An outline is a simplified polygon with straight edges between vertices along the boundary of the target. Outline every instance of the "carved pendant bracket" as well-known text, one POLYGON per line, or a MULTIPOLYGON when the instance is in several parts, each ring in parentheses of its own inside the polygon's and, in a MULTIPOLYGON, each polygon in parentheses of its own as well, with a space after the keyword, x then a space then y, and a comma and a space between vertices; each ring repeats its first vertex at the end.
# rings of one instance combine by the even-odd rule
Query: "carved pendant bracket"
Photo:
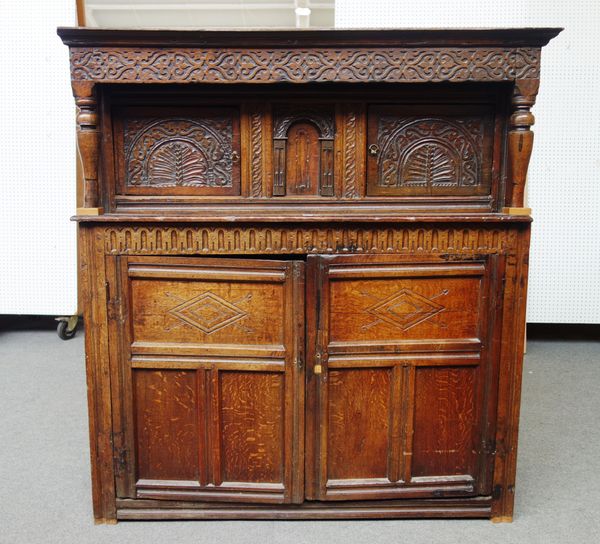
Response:
POLYGON ((539 80, 529 80, 527 81, 518 81, 515 85, 511 103, 512 107, 512 114, 510 118, 510 130, 508 136, 508 146, 509 168, 511 187, 510 208, 521 208, 524 204, 524 192, 528 168, 533 145, 534 133, 530 130, 535 121, 535 117, 529 109, 534 105, 539 85, 539 80))
POLYGON ((99 203, 98 169, 99 141, 100 137, 98 123, 97 103, 92 86, 74 87, 75 101, 77 108, 76 122, 77 126, 77 143, 82 165, 84 180, 83 202, 84 208, 98 209, 99 203))

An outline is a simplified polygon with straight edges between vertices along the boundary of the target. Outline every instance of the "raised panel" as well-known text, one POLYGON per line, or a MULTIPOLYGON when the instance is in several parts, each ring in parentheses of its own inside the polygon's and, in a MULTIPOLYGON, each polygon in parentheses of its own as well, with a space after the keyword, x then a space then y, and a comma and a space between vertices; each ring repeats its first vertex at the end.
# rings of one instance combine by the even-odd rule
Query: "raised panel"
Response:
POLYGON ((235 108, 165 108, 123 107, 115 110, 113 119, 118 187, 121 194, 156 195, 240 195, 240 148, 239 111, 235 108))
POLYGON ((314 194, 318 191, 319 181, 319 168, 320 156, 319 133, 315 126, 307 122, 298 122, 290 127, 287 136, 286 167, 286 193, 302 195, 314 194))
POLYGON ((415 387, 414 428, 412 464, 412 478, 460 475, 475 475, 479 448, 479 433, 480 427, 476 395, 478 367, 454 367, 430 368, 424 367, 416 369, 415 387))
POLYGON ((222 371, 219 373, 220 387, 220 426, 222 466, 221 479, 226 482, 283 483, 284 475, 284 420, 281 415, 285 413, 284 398, 284 375, 279 373, 234 372, 222 371))
POLYGON ((451 265, 446 265, 447 276, 437 277, 428 276, 427 267, 414 271, 398 265, 375 268, 373 274, 381 276, 366 279, 351 275, 332 278, 329 284, 330 307, 329 324, 330 330, 329 339, 332 344, 351 343, 372 343, 380 341, 401 343, 408 340, 477 339, 479 335, 480 315, 481 275, 461 277, 461 272, 451 265))
POLYGON ((388 478, 388 459, 390 444, 391 408, 391 369, 366 369, 342 369, 330 370, 328 378, 327 451, 329 460, 327 476, 329 480, 342 480, 388 478))
POLYGON ((368 194, 394 196, 467 196, 490 195, 493 174, 494 116, 491 107, 479 106, 458 106, 421 105, 417 106, 371 106, 368 116, 368 194))
POLYGON ((139 479, 154 480, 198 480, 200 476, 199 471, 199 458, 201 450, 206 448, 206 444, 200 444, 200 433, 196 373, 192 371, 164 370, 135 370, 134 375, 134 410, 136 418, 137 466, 139 479))
POLYGON ((211 346, 222 352, 224 347, 253 347, 266 353, 281 351, 285 340, 285 272, 281 270, 266 269, 250 265, 242 272, 222 266, 203 267, 186 264, 142 263, 138 264, 131 262, 127 269, 131 302, 131 321, 134 351, 151 349, 155 352, 178 351, 210 351, 211 346))

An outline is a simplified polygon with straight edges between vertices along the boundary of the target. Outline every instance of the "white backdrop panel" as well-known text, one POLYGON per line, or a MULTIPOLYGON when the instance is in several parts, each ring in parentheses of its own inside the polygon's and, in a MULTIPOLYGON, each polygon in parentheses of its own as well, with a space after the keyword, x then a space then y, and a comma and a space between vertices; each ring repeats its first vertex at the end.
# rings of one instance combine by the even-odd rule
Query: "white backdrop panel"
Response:
POLYGON ((0 20, 0 117, 2 124, 0 135, 0 198, 3 208, 0 218, 0 245, 2 252, 0 263, 0 314, 72 314, 77 310, 75 225, 68 219, 75 211, 75 159, 74 104, 70 90, 67 49, 56 35, 56 26, 74 24, 75 2, 71 0, 30 0, 26 2, 3 3, 3 16, 0 20))
POLYGON ((336 0, 336 27, 495 27, 558 26, 566 29, 543 50, 541 87, 534 113, 536 117, 534 150, 529 172, 528 189, 528 205, 533 208, 534 217, 527 318, 529 322, 568 323, 600 323, 600 253, 596 246, 600 228, 600 106, 600 62, 600 41, 597 36, 600 23, 600 2, 596 0, 497 0, 490 2, 471 0, 452 2, 445 0, 422 0, 416 3, 402 2, 395 0, 336 0))

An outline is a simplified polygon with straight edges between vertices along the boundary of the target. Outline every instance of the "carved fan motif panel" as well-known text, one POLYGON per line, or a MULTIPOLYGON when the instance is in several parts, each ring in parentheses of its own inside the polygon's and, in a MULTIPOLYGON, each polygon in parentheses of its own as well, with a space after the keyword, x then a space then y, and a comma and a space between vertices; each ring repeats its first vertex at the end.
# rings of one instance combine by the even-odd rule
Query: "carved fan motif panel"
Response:
POLYGON ((407 107, 399 108, 372 108, 369 123, 368 159, 369 163, 369 194, 418 196, 423 195, 481 195, 489 192, 493 143, 492 136, 493 128, 490 116, 482 115, 461 115, 436 112, 434 107, 426 116, 407 107))
POLYGON ((130 108, 122 118, 117 119, 117 139, 121 154, 119 170, 123 190, 127 193, 222 194, 239 194, 239 165, 240 161, 238 117, 233 109, 212 110, 205 115, 199 115, 198 110, 184 109, 165 111, 163 115, 158 115, 155 108, 151 117, 140 108, 130 108))

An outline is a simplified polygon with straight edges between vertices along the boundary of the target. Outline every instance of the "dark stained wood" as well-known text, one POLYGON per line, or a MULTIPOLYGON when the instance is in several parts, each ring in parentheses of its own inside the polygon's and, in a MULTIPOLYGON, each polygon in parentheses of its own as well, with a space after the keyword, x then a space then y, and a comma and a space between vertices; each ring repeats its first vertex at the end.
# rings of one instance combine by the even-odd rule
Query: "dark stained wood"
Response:
POLYGON ((539 87, 540 49, 560 29, 432 30, 181 31, 58 29, 70 52, 72 84, 77 107, 78 144, 84 176, 84 207, 79 211, 82 296, 84 307, 94 515, 98 523, 127 519, 321 519, 481 517, 510 522, 513 513, 527 277, 530 217, 523 214, 523 193, 533 139, 531 110, 539 87))
POLYGON ((133 45, 164 46, 223 47, 229 46, 248 47, 256 46, 275 47, 290 49, 301 47, 334 46, 353 46, 364 42, 377 46, 392 44, 399 44, 416 47, 444 45, 468 46, 543 46, 562 31, 562 28, 526 27, 521 28, 455 29, 312 29, 216 30, 207 29, 193 30, 154 30, 144 29, 123 31, 114 29, 59 27, 57 32, 65 44, 71 46, 133 45))

